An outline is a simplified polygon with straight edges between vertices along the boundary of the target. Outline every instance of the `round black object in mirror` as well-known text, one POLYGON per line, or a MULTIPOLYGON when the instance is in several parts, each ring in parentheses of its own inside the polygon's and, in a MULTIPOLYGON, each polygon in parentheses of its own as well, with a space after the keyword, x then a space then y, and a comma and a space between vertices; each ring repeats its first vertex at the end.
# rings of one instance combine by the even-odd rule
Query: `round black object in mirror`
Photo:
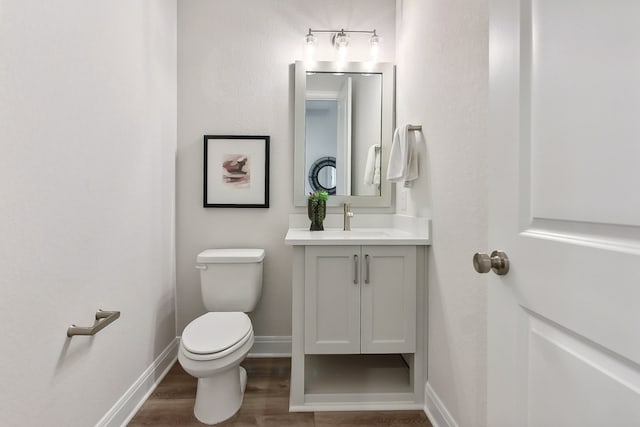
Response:
POLYGON ((313 191, 325 191, 330 195, 336 195, 336 161, 335 157, 328 157, 322 157, 316 160, 311 166, 309 170, 309 183, 313 191))

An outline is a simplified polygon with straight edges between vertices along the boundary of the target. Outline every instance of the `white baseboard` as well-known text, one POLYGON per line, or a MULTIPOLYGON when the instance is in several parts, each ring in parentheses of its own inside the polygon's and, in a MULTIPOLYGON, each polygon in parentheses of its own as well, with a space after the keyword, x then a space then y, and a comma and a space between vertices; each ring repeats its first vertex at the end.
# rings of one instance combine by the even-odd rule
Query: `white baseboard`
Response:
POLYGON ((424 411, 434 427, 458 427, 458 425, 429 383, 427 382, 425 386, 425 404, 424 411))
POLYGON ((256 336, 253 346, 248 356, 252 358, 269 357, 291 357, 291 353, 292 343, 291 336, 256 336))
POLYGON ((109 427, 124 426, 131 420, 138 410, 156 388, 176 361, 178 352, 178 340, 176 339, 170 343, 115 404, 96 425, 96 427, 109 427))

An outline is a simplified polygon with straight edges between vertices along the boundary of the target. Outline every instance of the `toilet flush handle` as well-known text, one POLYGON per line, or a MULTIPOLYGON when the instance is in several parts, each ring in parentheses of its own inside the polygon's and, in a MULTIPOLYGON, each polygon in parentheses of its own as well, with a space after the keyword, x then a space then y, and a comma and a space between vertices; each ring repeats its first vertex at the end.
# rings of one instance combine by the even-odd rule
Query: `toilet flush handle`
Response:
POLYGON ((199 270, 207 270, 207 265, 196 265, 195 268, 199 270))

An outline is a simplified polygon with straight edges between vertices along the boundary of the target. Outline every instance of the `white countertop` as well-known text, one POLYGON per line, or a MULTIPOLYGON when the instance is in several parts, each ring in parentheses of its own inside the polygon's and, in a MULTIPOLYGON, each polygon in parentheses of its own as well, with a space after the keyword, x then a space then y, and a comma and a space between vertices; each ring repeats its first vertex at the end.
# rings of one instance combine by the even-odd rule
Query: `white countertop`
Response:
POLYGON ((350 231, 344 231, 339 228, 328 228, 323 231, 309 231, 308 229, 296 228, 290 228, 285 238, 285 243, 292 246, 301 245, 431 245, 430 237, 428 233, 418 233, 410 232, 394 228, 355 228, 350 231))

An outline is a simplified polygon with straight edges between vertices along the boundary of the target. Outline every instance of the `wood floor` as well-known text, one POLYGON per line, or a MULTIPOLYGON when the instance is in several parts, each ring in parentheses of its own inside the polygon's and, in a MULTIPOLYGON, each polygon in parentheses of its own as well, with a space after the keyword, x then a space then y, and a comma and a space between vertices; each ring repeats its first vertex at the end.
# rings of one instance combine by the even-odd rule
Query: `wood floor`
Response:
MULTIPOLYGON (((234 426, 283 427, 287 426, 304 427, 357 426, 422 427, 432 427, 423 411, 309 412, 288 413, 289 391, 290 358, 258 358, 244 360, 243 364, 248 374, 247 386, 242 407, 235 416, 217 426, 234 426)), ((196 391, 197 380, 184 372, 180 365, 176 363, 154 392, 144 404, 129 424, 129 426, 205 426, 192 415, 196 391)))

